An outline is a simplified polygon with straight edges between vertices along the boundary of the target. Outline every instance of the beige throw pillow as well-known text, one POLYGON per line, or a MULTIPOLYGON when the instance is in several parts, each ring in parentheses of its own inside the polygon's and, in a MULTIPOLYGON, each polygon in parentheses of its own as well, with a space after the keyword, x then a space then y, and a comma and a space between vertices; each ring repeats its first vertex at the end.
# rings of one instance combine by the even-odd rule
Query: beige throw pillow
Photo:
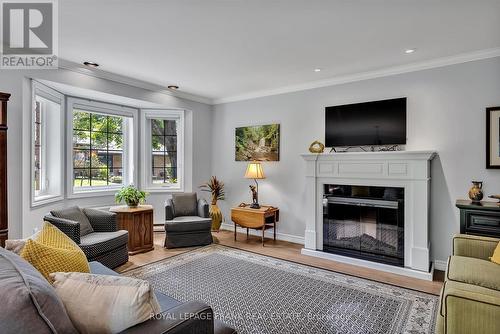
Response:
POLYGON ((28 239, 10 239, 5 241, 5 249, 10 251, 18 255, 20 255, 28 239))
POLYGON ((28 238, 22 239, 9 239, 5 241, 5 249, 17 254, 18 255, 20 255, 27 241, 27 240, 31 239, 33 240, 37 238, 40 234, 40 231, 37 232, 28 238))
POLYGON ((56 292, 62 301, 72 322, 80 333, 118 333, 126 329, 149 319, 160 312, 160 306, 152 289, 147 281, 125 277, 117 276, 98 275, 81 273, 63 273, 59 272, 50 274, 56 292))

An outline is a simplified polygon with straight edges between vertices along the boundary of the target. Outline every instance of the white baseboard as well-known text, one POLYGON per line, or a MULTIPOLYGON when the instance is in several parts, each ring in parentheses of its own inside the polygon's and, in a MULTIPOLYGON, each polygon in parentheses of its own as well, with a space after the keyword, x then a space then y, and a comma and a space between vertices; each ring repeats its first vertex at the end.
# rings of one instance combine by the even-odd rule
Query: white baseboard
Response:
POLYGON ((447 263, 447 261, 439 260, 434 260, 434 266, 436 270, 445 271, 446 271, 447 263))
MULTIPOLYGON (((276 239, 279 240, 286 241, 299 244, 304 244, 304 237, 277 232, 276 235, 276 239)), ((221 224, 221 229, 226 230, 234 231, 234 225, 226 223, 221 224)), ((257 230, 251 229, 250 228, 249 233, 249 234, 255 236, 261 236, 261 232, 257 230)), ((265 237, 268 238, 273 238, 273 231, 266 231, 265 233, 265 237)), ((238 226, 237 231, 237 232, 242 233, 246 233, 246 228, 242 228, 238 226)))

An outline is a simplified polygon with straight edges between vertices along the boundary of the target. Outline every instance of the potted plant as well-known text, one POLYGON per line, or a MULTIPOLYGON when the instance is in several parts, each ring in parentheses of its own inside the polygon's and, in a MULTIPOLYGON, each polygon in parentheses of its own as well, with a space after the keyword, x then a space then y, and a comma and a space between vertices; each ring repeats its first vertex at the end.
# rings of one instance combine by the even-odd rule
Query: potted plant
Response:
POLYGON ((115 199, 116 203, 124 202, 131 208, 137 207, 140 203, 144 203, 145 199, 146 199, 147 193, 138 189, 134 185, 130 185, 122 188, 115 195, 115 199))
POLYGON ((212 230, 218 232, 220 228, 223 219, 221 210, 217 205, 217 200, 225 200, 224 183, 218 180, 216 176, 212 176, 209 181, 199 187, 202 191, 211 192, 211 203, 209 211, 210 215, 212 219, 212 230))

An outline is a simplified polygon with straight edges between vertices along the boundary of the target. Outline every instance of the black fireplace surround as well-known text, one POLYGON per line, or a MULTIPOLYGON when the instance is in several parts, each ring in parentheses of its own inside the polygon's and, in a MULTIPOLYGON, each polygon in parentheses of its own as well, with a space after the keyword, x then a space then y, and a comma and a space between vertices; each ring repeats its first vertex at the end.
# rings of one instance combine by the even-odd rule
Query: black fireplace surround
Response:
POLYGON ((323 251, 397 266, 404 266, 404 189, 394 187, 360 186, 325 184, 324 188, 323 205, 323 251))

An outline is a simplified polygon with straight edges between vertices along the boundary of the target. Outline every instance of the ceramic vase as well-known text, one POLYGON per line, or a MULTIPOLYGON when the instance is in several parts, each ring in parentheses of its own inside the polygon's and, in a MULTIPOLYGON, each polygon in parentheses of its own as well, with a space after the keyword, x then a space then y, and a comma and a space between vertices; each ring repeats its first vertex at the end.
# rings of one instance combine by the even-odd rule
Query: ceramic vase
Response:
POLYGON ((482 189, 483 183, 482 181, 472 181, 472 186, 469 191, 469 198, 470 198, 472 202, 480 202, 483 198, 484 194, 482 189))
POLYGON ((212 220, 212 231, 219 231, 223 219, 221 210, 220 209, 217 205, 217 200, 213 199, 209 209, 209 213, 212 220))

